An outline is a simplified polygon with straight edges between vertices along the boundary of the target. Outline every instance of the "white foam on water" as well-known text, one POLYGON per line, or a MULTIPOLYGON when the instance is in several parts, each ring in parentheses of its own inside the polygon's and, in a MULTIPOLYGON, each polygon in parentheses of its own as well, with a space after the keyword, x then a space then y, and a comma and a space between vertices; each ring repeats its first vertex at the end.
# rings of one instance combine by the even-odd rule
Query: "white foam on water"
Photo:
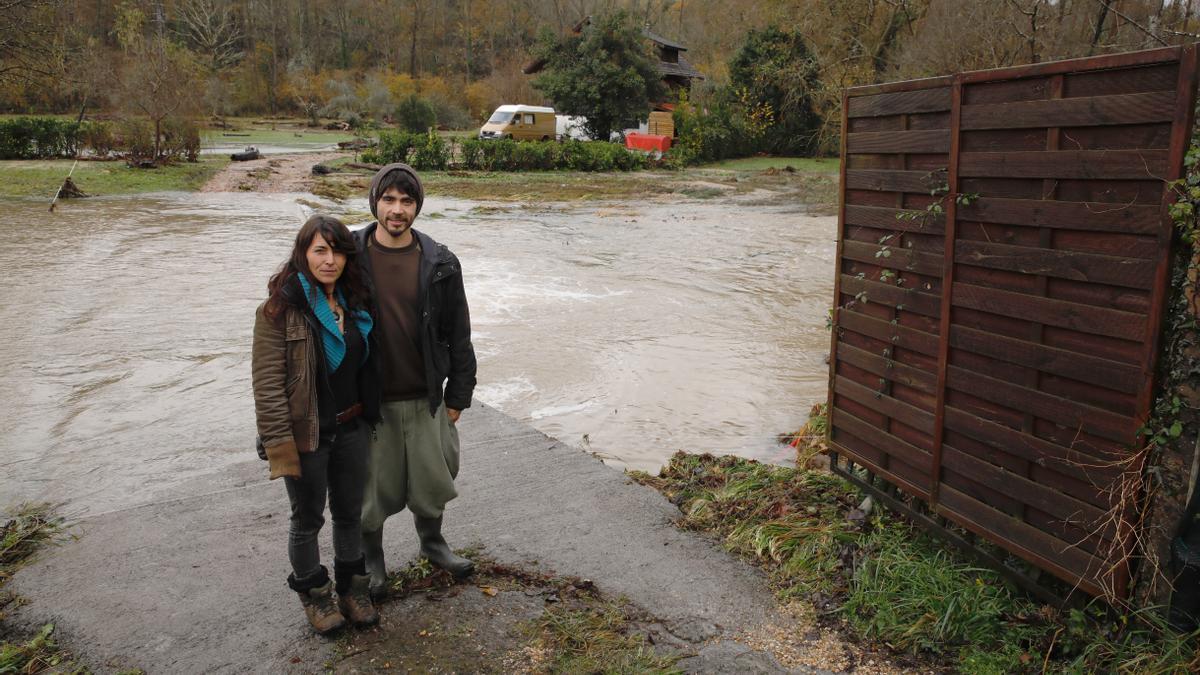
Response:
POLYGON ((505 410, 506 406, 522 398, 535 396, 538 392, 537 388, 528 378, 521 376, 516 376, 496 382, 479 383, 474 390, 474 398, 489 405, 505 410))
POLYGON ((579 412, 595 407, 597 404, 594 402, 581 402, 583 403, 543 407, 533 411, 529 415, 530 419, 536 420, 579 412))

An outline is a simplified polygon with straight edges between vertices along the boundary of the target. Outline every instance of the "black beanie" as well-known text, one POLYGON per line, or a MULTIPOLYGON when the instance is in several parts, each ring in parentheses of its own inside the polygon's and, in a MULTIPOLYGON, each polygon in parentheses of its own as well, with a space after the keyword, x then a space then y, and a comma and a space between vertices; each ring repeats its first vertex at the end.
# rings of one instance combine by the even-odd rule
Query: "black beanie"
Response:
POLYGON ((416 211, 414 215, 419 215, 423 204, 424 196, 423 187, 419 178, 416 173, 409 165, 402 163, 392 163, 381 168, 372 179, 368 194, 369 205, 372 215, 378 218, 376 210, 378 200, 383 191, 379 188, 387 175, 395 171, 401 171, 410 178, 417 194, 411 196, 416 200, 416 211))

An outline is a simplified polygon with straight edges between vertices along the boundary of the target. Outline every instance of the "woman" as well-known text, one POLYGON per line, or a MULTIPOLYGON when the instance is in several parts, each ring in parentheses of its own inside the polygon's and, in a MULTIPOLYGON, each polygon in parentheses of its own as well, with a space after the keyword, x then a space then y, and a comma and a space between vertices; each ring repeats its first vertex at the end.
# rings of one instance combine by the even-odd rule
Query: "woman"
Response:
POLYGON ((268 299, 257 309, 253 340, 252 363, 256 419, 260 443, 270 464, 270 479, 284 478, 291 509, 288 551, 292 571, 287 584, 299 595, 309 621, 319 634, 336 630, 349 621, 357 625, 375 624, 379 617, 371 603, 361 547, 360 520, 367 469, 369 426, 379 423, 380 391, 373 361, 369 289, 356 262, 356 247, 350 231, 338 219, 320 215, 311 217, 298 232, 290 257, 268 283, 268 299), (335 584, 321 564, 317 536, 323 524, 327 492, 333 524, 335 584))

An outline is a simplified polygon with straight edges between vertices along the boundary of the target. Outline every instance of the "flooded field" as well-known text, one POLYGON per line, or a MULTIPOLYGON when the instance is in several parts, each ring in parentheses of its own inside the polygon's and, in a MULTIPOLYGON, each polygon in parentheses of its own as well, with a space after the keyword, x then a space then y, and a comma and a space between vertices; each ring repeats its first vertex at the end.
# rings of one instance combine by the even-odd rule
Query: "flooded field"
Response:
MULTIPOLYGON (((832 289, 835 219, 809 216, 802 204, 685 198, 666 204, 496 205, 431 196, 417 225, 455 250, 463 261, 480 365, 476 397, 570 444, 595 452, 618 466, 655 470, 675 449, 731 453, 784 462, 789 452, 773 436, 801 425, 811 404, 824 397, 829 336, 824 326, 832 289)), ((254 432, 248 356, 254 308, 264 295, 266 278, 286 255, 294 232, 311 211, 311 195, 212 193, 100 198, 64 203, 51 215, 41 201, 5 200, 0 222, 7 239, 0 260, 10 279, 0 311, 0 408, 9 412, 0 421, 0 504, 38 498, 69 502, 75 511, 98 512, 140 504, 185 487, 189 480, 252 456, 254 432)), ((336 208, 364 212, 365 198, 336 208)))

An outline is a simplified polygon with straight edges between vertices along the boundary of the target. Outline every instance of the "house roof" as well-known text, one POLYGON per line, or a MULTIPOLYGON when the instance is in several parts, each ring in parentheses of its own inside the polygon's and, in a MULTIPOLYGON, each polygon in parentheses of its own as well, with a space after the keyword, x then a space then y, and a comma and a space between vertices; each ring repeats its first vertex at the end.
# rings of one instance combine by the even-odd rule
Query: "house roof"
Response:
POLYGON ((665 76, 676 76, 697 79, 704 79, 703 75, 684 59, 681 54, 678 63, 660 61, 656 64, 660 72, 665 76))
MULTIPOLYGON (((672 76, 696 79, 704 79, 703 75, 697 70, 680 54, 677 62, 656 61, 656 65, 660 73, 664 76, 672 76)), ((643 27, 642 33, 644 37, 661 46, 686 52, 687 48, 680 44, 667 39, 643 27)), ((535 59, 526 64, 522 70, 524 74, 531 75, 540 72, 547 63, 547 59, 535 59)), ((571 32, 577 34, 581 32, 583 27, 591 23, 589 16, 572 28, 571 32)))
POLYGON ((645 28, 643 30, 643 35, 652 41, 660 45, 686 52, 687 48, 681 44, 667 39, 645 28))

